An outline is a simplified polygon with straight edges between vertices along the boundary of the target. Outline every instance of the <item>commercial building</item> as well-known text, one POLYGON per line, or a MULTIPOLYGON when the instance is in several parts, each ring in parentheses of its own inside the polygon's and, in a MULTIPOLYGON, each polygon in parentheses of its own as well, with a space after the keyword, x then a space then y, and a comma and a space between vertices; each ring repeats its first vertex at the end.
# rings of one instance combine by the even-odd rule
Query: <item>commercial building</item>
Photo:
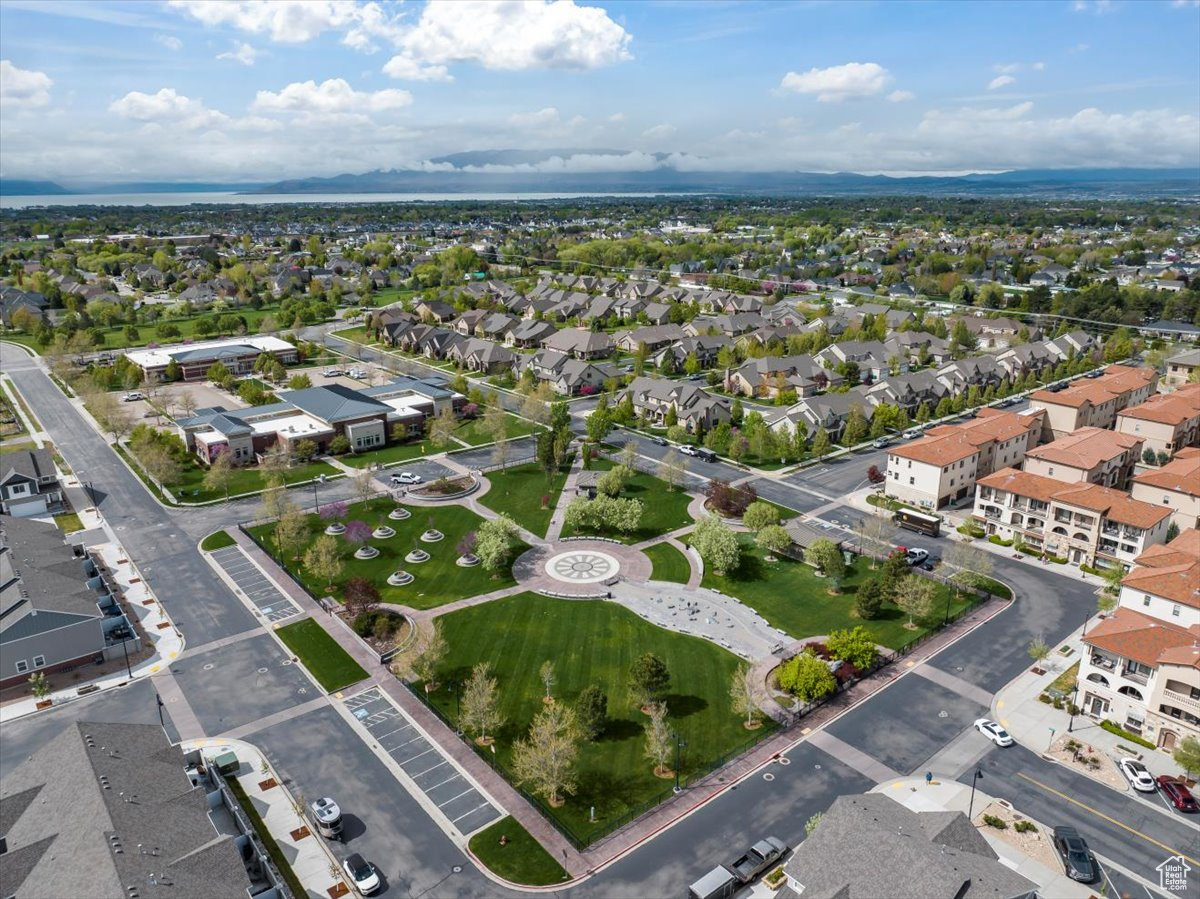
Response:
POLYGON ((1188 384, 1169 394, 1156 394, 1143 403, 1127 408, 1118 414, 1115 427, 1118 432, 1139 437, 1143 440, 1147 449, 1170 456, 1187 447, 1200 446, 1200 384, 1188 384))
POLYGON ((400 377, 386 384, 360 390, 337 384, 281 392, 277 403, 235 410, 217 406, 198 410, 193 417, 176 422, 188 450, 207 463, 223 452, 231 452, 237 464, 250 464, 278 442, 294 453, 302 440, 312 441, 319 452, 326 452, 333 437, 345 436, 353 451, 377 450, 399 434, 403 440, 422 434, 426 420, 448 408, 460 412, 466 398, 444 387, 439 381, 400 377))
POLYGON ((1031 407, 1046 410, 1043 439, 1050 440, 1066 435, 1084 427, 1112 428, 1118 414, 1127 407, 1143 403, 1154 391, 1159 377, 1153 368, 1137 368, 1121 365, 1110 365, 1099 378, 1082 378, 1059 390, 1044 389, 1034 392, 1030 397, 1031 407))
POLYGON ((249 827, 216 781, 211 781, 198 751, 187 753, 172 745, 159 725, 75 721, 0 779, 0 821, 3 825, 3 862, 0 866, 0 894, 23 899, 59 899, 84 896, 99 899, 209 899, 213 897, 277 899, 285 895, 273 866, 247 833, 249 827))
POLYGON ((278 338, 269 336, 252 336, 125 351, 124 356, 141 369, 145 377, 162 379, 172 360, 179 367, 181 379, 185 381, 203 380, 213 363, 222 362, 234 376, 251 373, 259 356, 265 353, 273 356, 285 365, 298 362, 298 351, 294 345, 278 338))
POLYGON ((1125 489, 1135 467, 1140 461, 1142 442, 1140 438, 1094 427, 1085 427, 1048 443, 1031 449, 1026 455, 1023 469, 1027 472, 1052 478, 1066 483, 1089 483, 1121 489, 1125 489))
POLYGON ((1168 507, 1171 511, 1173 521, 1180 530, 1200 527, 1200 448, 1189 448, 1180 451, 1172 461, 1160 468, 1149 469, 1133 479, 1131 494, 1135 499, 1168 507))
POLYGON ((1005 469, 979 480, 973 515, 988 534, 1015 541, 1052 556, 1065 558, 1071 564, 1105 568, 1120 565, 1127 568, 1147 548, 1165 541, 1170 519, 1170 509, 1137 500, 1119 490, 1092 484, 1067 484, 1052 478, 1013 469, 1005 469))
POLYGON ((122 656, 125 651, 136 651, 138 635, 93 561, 79 548, 68 547, 55 525, 27 519, 0 516, 0 689, 25 682, 33 672, 54 673, 122 656))
POLYGON ((998 468, 1017 467, 1037 443, 1042 430, 1042 413, 1013 413, 987 408, 979 411, 979 417, 963 424, 941 426, 933 429, 923 438, 889 450, 884 492, 890 497, 926 508, 936 509, 970 495, 978 478, 989 474, 998 468))
POLYGON ((1200 530, 1186 530, 1169 544, 1154 546, 1136 559, 1136 566, 1123 579, 1118 606, 1113 615, 1092 628, 1083 638, 1088 650, 1081 659, 1078 686, 1079 704, 1084 713, 1098 719, 1107 719, 1155 743, 1162 750, 1171 752, 1185 736, 1200 737, 1200 530))

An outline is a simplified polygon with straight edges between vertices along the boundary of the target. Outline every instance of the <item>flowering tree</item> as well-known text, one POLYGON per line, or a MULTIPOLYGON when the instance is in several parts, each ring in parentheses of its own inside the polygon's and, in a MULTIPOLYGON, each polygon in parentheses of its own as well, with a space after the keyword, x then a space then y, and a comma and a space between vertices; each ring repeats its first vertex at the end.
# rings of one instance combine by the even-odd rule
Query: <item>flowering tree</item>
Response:
POLYGON ((342 501, 335 501, 324 506, 319 509, 319 514, 322 519, 327 522, 332 522, 339 521, 345 517, 348 511, 348 506, 346 502, 342 501))
POLYGON ((344 535, 346 541, 356 546, 364 544, 371 537, 373 529, 366 523, 362 521, 356 520, 347 523, 344 535))
POLYGON ((465 534, 460 540, 456 546, 456 550, 460 556, 467 556, 473 554, 476 543, 476 536, 474 530, 465 534))

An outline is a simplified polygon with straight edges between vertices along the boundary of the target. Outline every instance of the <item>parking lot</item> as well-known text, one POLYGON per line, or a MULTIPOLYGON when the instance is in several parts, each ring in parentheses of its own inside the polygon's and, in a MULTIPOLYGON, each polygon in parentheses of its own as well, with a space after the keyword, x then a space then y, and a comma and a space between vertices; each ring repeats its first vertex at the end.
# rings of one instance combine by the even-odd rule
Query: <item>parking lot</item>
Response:
POLYGON ((302 610, 276 587, 250 559, 238 545, 217 550, 210 554, 230 580, 236 585, 236 590, 248 600, 259 614, 269 622, 281 622, 301 614, 302 610))
POLYGON ((342 702, 371 739, 397 763, 411 782, 410 791, 433 814, 441 817, 449 828, 466 837, 503 816, 503 811, 471 781, 467 779, 455 763, 376 687, 346 699, 342 702))

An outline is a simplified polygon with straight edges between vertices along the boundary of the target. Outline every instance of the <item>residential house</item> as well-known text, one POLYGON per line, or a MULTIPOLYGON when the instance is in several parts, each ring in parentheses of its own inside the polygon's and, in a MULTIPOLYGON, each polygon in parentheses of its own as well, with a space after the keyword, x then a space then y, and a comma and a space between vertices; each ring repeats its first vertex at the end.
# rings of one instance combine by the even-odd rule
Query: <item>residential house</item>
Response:
POLYGON ((1179 529, 1200 528, 1200 448, 1190 447, 1179 451, 1169 463, 1159 468, 1151 468, 1133 478, 1131 494, 1135 499, 1168 507, 1172 513, 1172 519, 1179 529))
POLYGON ((689 382, 650 377, 638 377, 633 380, 623 395, 628 395, 631 399, 635 412, 657 426, 664 426, 669 409, 674 409, 678 423, 692 433, 710 430, 719 423, 731 421, 731 404, 728 398, 712 395, 703 389, 689 382))
POLYGON ((1166 360, 1166 371, 1164 379, 1164 385, 1169 388, 1175 388, 1188 383, 1195 383, 1200 377, 1200 349, 1194 349, 1179 353, 1166 360))
POLYGON ((542 341, 559 330, 550 322, 527 319, 514 326, 505 336, 504 341, 508 347, 531 348, 540 346, 542 341))
POLYGON ((1015 540, 1048 554, 1065 558, 1072 564, 1103 568, 1119 565, 1127 568, 1137 556, 1151 546, 1165 541, 1172 510, 1134 499, 1124 492, 1094 484, 1066 484, 1053 478, 1013 469, 1003 469, 978 480, 974 516, 985 528, 987 534, 1015 540))
POLYGON ((522 323, 520 319, 515 316, 501 312, 495 312, 489 314, 477 324, 473 332, 476 337, 485 338, 489 340, 503 342, 509 333, 522 323))
POLYGON ((916 812, 884 792, 839 796, 821 816, 816 826, 795 849, 784 867, 789 888, 803 899, 925 899, 943 897, 958 899, 1037 899, 1039 886, 1002 862, 982 834, 961 811, 926 810, 916 812))
POLYGON ((785 410, 781 416, 768 422, 768 426, 774 431, 781 433, 794 434, 797 425, 802 423, 810 438, 820 428, 825 428, 831 441, 839 441, 852 408, 858 407, 869 423, 873 415, 875 406, 867 400, 866 387, 857 387, 841 393, 826 393, 799 399, 797 403, 785 410))
POLYGON ((794 391, 797 397, 812 396, 832 386, 837 386, 845 380, 841 375, 822 367, 809 356, 767 356, 748 360, 737 369, 726 374, 725 390, 731 393, 739 393, 749 397, 777 398, 780 394, 788 390, 794 391))
POLYGON ((941 399, 954 393, 934 371, 928 370, 885 377, 871 385, 867 390, 867 399, 875 406, 886 404, 893 405, 906 411, 910 416, 916 413, 921 404, 927 404, 931 412, 935 409, 941 399))
POLYGON ((488 310, 480 309, 472 309, 464 312, 456 318, 452 325, 453 330, 464 336, 471 336, 475 334, 476 328, 482 320, 491 314, 488 310))
POLYGON ((649 358, 655 366, 661 365, 665 356, 670 355, 676 371, 681 371, 690 355, 694 355, 701 368, 712 368, 716 363, 721 348, 732 347, 733 343, 731 339, 723 335, 704 335, 696 337, 686 336, 674 342, 649 358))
POLYGON ((541 344, 542 348, 562 352, 579 359, 592 360, 605 358, 613 354, 615 345, 611 337, 604 332, 593 332, 576 328, 566 328, 558 331, 542 339, 541 344))
POLYGON ((904 363, 917 363, 924 355, 932 365, 943 365, 952 359, 948 341, 926 332, 918 331, 901 331, 890 334, 883 344, 888 352, 888 358, 897 357, 904 363))
POLYGON ((172 360, 179 367, 181 379, 185 381, 204 380, 208 370, 215 362, 221 362, 234 376, 252 373, 258 357, 263 354, 273 355, 285 365, 298 363, 299 359, 297 348, 289 342, 270 336, 247 336, 243 337, 124 351, 124 355, 128 361, 142 370, 144 378, 163 379, 172 360))
POLYGON ((550 383, 555 393, 566 396, 597 392, 602 389, 607 379, 618 377, 621 373, 608 364, 597 364, 574 358, 564 353, 552 350, 541 350, 531 356, 524 356, 517 360, 517 365, 522 372, 529 369, 537 380, 550 383))
POLYGON ((997 386, 1007 375, 994 356, 985 354, 966 358, 951 362, 938 368, 937 373, 938 378, 953 394, 964 393, 972 387, 984 390, 989 386, 997 386))
POLYGON ((55 510, 60 506, 63 496, 56 469, 50 452, 42 448, 32 450, 21 450, 0 455, 0 513, 20 517, 40 516, 55 510))
POLYGON ((1044 380, 1044 373, 1052 369, 1061 360, 1058 354, 1044 342, 1031 342, 1006 349, 996 355, 995 359, 1007 378, 1012 382, 1025 375, 1031 375, 1044 380))
POLYGON ((1172 752, 1185 737, 1200 738, 1200 577, 1200 530, 1188 529, 1168 544, 1153 546, 1136 559, 1134 567, 1123 579, 1117 608, 1112 616, 1089 628, 1083 639, 1088 649, 1081 660, 1078 683, 1079 707, 1090 717, 1107 720, 1154 743, 1161 751, 1172 752))
POLYGON ((1194 342, 1200 341, 1200 327, 1185 321, 1158 320, 1151 323, 1140 326, 1139 331, 1146 336, 1164 340, 1194 342))
POLYGON ((1001 317, 994 318, 972 315, 954 317, 946 322, 951 329, 956 322, 961 321, 968 332, 975 336, 979 350, 1008 348, 1022 330, 1029 327, 1014 319, 1001 317))
POLYGON ((39 321, 47 321, 48 315, 49 303, 41 293, 23 290, 16 287, 4 286, 0 288, 0 323, 7 327, 13 327, 13 314, 19 309, 25 309, 39 321))
POLYGON ((446 324, 456 318, 457 312, 451 304, 440 300, 423 300, 414 305, 414 311, 424 323, 446 324))
POLYGON ((716 327, 719 332, 731 337, 747 333, 763 326, 765 322, 760 312, 736 312, 731 314, 720 314, 712 317, 712 325, 716 327))
POLYGON ((1044 342, 1048 349, 1057 354, 1060 360, 1068 360, 1093 354, 1100 349, 1100 342, 1093 336, 1082 330, 1075 330, 1044 342))
POLYGON ((479 338, 469 338, 453 346, 444 357, 471 371, 492 375, 511 371, 516 357, 513 351, 493 341, 479 338))
POLYGON ((55 524, 0 515, 0 689, 25 683, 33 672, 53 673, 124 655, 126 640, 132 641, 136 652, 139 636, 93 563, 80 549, 68 547, 55 524))
POLYGON ((165 899, 169 897, 241 897, 245 899, 279 899, 286 894, 277 872, 244 828, 246 819, 206 765, 198 748, 187 752, 172 743, 161 725, 75 721, 50 725, 56 734, 9 766, 0 782, 0 806, 4 811, 3 863, 0 880, 4 895, 41 899, 82 896, 131 899, 165 899))
POLYGON ((1086 427, 1110 428, 1115 424, 1118 413, 1128 407, 1143 403, 1154 392, 1158 376, 1153 368, 1137 368, 1121 365, 1112 365, 1098 378, 1079 379, 1058 392, 1047 389, 1038 390, 1030 396, 1031 407, 1046 409, 1044 440, 1053 439, 1086 427))
POLYGON ((838 366, 848 363, 852 363, 858 366, 860 377, 864 381, 876 380, 890 373, 889 359, 891 354, 881 341, 842 341, 833 344, 812 355, 815 360, 827 369, 838 370, 838 366))
POLYGON ((1140 461, 1142 449, 1142 438, 1093 427, 1085 427, 1027 452, 1023 469, 1034 474, 1053 478, 1066 483, 1090 483, 1125 490, 1136 466, 1140 461))
POLYGON ((1200 383, 1182 385, 1175 393, 1151 395, 1145 402, 1125 409, 1118 413, 1115 427, 1118 432, 1137 436, 1145 442, 1146 448, 1158 453, 1162 452, 1170 456, 1184 448, 1200 446, 1200 383))
POLYGON ((616 347, 621 350, 628 353, 634 353, 638 351, 639 346, 644 345, 647 351, 654 353, 686 336, 680 325, 668 323, 664 325, 656 325, 641 327, 635 329, 619 331, 613 337, 616 347))

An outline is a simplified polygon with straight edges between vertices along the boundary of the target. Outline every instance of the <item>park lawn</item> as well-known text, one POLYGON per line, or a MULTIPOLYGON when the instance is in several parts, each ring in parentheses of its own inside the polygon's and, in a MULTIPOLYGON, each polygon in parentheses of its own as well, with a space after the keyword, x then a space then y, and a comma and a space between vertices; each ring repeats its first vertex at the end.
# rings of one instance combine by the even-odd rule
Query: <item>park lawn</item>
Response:
POLYGON ((236 541, 226 530, 220 530, 210 534, 204 538, 200 545, 201 550, 207 552, 211 552, 234 545, 236 541))
MULTIPOLYGON (((692 519, 687 510, 692 498, 686 491, 673 489, 664 481, 654 476, 636 470, 620 496, 641 500, 643 504, 643 513, 640 527, 631 534, 605 533, 588 529, 564 528, 563 536, 584 536, 600 534, 631 544, 651 539, 692 524, 692 519)), ((618 463, 605 459, 594 459, 591 464, 592 469, 604 471, 612 468, 618 463)))
POLYGON ((890 602, 885 602, 878 617, 872 620, 861 620, 852 613, 858 585, 878 573, 871 571, 868 559, 856 559, 837 596, 828 595, 828 581, 815 575, 815 571, 804 563, 784 557, 768 564, 749 535, 741 535, 743 546, 741 565, 733 572, 721 577, 706 569, 701 585, 735 597, 756 610, 771 624, 798 639, 828 634, 832 631, 862 625, 883 645, 897 650, 941 623, 945 616, 949 599, 949 614, 953 615, 968 606, 969 602, 956 596, 954 591, 940 584, 929 620, 915 630, 906 629, 907 615, 890 602))
POLYGON ((492 487, 479 499, 482 504, 499 513, 507 513, 516 523, 539 537, 545 536, 556 505, 568 475, 569 468, 564 468, 549 478, 543 468, 537 462, 491 472, 486 475, 492 487), (541 503, 544 496, 547 500, 546 504, 541 503))
MULTIPOLYGON (((447 451, 452 452, 463 448, 456 443, 445 446, 436 446, 426 438, 352 454, 348 453, 338 458, 344 464, 357 468, 364 468, 376 464, 385 466, 447 451)), ((482 432, 482 419, 463 419, 456 425, 453 435, 470 447, 492 442, 491 436, 482 432)), ((540 430, 538 426, 508 413, 508 438, 512 439, 540 430)))
POLYGON ((469 843, 469 850, 492 872, 512 883, 529 886, 542 886, 562 883, 570 879, 569 874, 542 845, 511 816, 506 816, 472 837, 469 843), (502 835, 507 837, 507 844, 502 846, 499 841, 502 835))
MULTIPOLYGON (((352 576, 363 576, 378 588, 384 601, 424 610, 465 598, 512 586, 515 582, 509 570, 496 577, 479 566, 467 568, 456 565, 458 543, 467 533, 475 531, 484 520, 465 507, 452 504, 434 507, 410 507, 411 518, 400 521, 387 520, 387 515, 396 505, 391 499, 380 498, 352 506, 345 521, 361 520, 373 527, 385 522, 397 535, 384 539, 371 539, 368 543, 381 551, 377 557, 367 560, 354 559, 354 546, 337 537, 344 570, 334 583, 333 595, 340 597, 344 582, 352 576), (399 569, 408 570, 416 578, 412 584, 395 588, 387 583, 388 575, 399 569), (429 561, 414 564, 405 561, 405 555, 417 545, 431 555, 429 561), (431 526, 446 535, 443 540, 433 543, 421 543, 418 536, 431 526)), ((329 595, 326 582, 315 579, 296 560, 288 560, 285 567, 315 596, 329 595)), ((249 532, 269 551, 273 552, 273 523, 250 527, 249 532)), ((318 515, 310 514, 307 518, 311 543, 323 533, 326 523, 318 515)), ((521 543, 513 552, 514 559, 528 547, 521 543)))
MULTIPOLYGON (((494 442, 494 436, 484 430, 484 418, 480 418, 464 420, 454 432, 454 436, 473 447, 494 442)), ((506 438, 511 440, 540 432, 543 428, 535 423, 518 417, 510 413, 506 413, 506 438)))
POLYGON ((438 675, 443 686, 429 695, 431 700, 451 722, 456 718, 456 690, 448 685, 465 680, 476 663, 488 662, 498 682, 498 696, 505 723, 496 734, 496 763, 508 775, 513 741, 524 736, 535 713, 543 707, 539 668, 545 660, 553 660, 557 680, 552 694, 561 701, 574 702, 584 688, 595 682, 608 694, 608 722, 603 735, 580 746, 576 793, 558 810, 542 805, 542 811, 582 841, 610 830, 617 821, 669 798, 673 781, 658 778, 644 752, 644 716, 629 703, 626 676, 635 658, 651 651, 665 661, 672 678, 665 697, 671 724, 687 744, 681 755, 681 778, 702 774, 769 731, 769 724, 751 735, 730 708, 729 685, 740 660, 732 654, 700 638, 675 633, 650 624, 618 604, 603 601, 563 600, 526 592, 450 613, 439 618, 449 650, 438 675), (595 806, 596 825, 588 824, 589 808, 595 806))
MULTIPOLYGON (((204 486, 203 480, 207 470, 190 457, 183 467, 180 480, 167 486, 180 502, 197 503, 225 498, 225 492, 211 491, 204 486)), ((228 491, 230 497, 263 490, 265 485, 261 472, 255 467, 239 467, 232 470, 232 476, 228 491)), ((294 484, 312 479, 323 474, 328 478, 339 476, 339 471, 322 460, 295 465, 283 473, 286 484, 294 484)), ((129 457, 137 459, 131 452, 129 457)))
POLYGON ((653 580, 685 584, 689 581, 691 570, 689 561, 685 555, 669 543, 664 542, 647 547, 643 552, 652 562, 653 567, 651 578, 653 580))
POLYGON ((367 678, 367 672, 314 620, 310 618, 278 629, 277 634, 284 643, 300 660, 327 693, 331 693, 367 678))
POLYGON ((351 341, 365 345, 373 345, 377 342, 365 326, 356 326, 349 328, 333 331, 332 336, 339 337, 351 341))

